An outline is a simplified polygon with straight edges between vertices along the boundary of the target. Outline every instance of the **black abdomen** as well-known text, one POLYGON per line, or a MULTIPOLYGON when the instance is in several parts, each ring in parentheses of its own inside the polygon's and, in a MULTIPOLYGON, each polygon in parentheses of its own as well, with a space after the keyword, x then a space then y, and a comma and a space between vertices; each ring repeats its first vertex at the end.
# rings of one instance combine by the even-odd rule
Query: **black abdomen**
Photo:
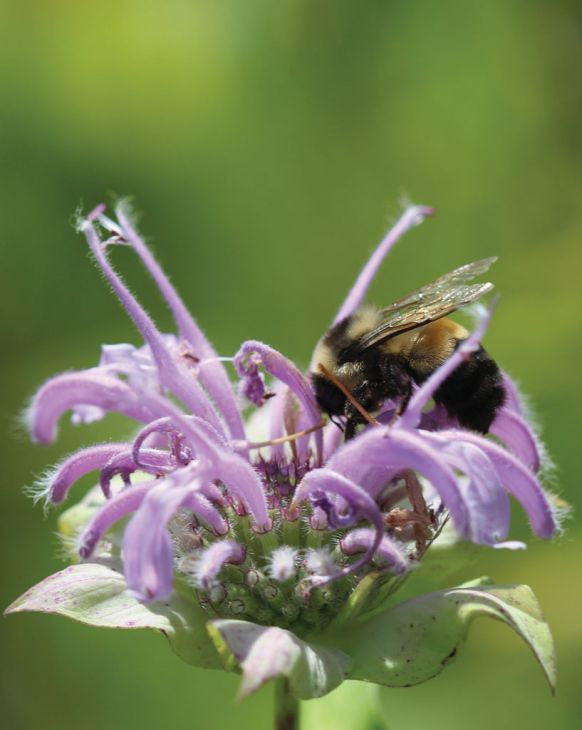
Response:
POLYGON ((504 404, 506 396, 501 373, 495 361, 491 359, 485 350, 481 347, 465 362, 460 365, 442 384, 436 391, 434 395, 434 400, 443 404, 451 416, 455 417, 462 426, 483 433, 487 433, 500 407, 504 404))

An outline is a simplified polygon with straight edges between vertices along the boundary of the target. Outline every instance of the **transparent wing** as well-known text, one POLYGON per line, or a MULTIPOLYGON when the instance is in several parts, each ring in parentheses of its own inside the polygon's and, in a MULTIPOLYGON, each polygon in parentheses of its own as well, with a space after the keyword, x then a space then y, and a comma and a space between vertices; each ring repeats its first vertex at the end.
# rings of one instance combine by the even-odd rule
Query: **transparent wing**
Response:
POLYGON ((382 311, 384 319, 379 326, 362 337, 353 347, 353 356, 357 355, 402 332, 419 327, 438 319, 478 299, 493 289, 493 284, 488 283, 469 284, 468 281, 488 270, 497 257, 491 257, 459 267, 398 300, 382 311))
POLYGON ((386 308, 385 312, 389 313, 399 311, 405 307, 415 305, 420 303, 425 304, 432 301, 436 301, 453 287, 461 285, 486 272, 497 259, 497 256, 493 256, 472 263, 466 264, 438 278, 432 282, 423 286, 404 297, 396 301, 386 308))

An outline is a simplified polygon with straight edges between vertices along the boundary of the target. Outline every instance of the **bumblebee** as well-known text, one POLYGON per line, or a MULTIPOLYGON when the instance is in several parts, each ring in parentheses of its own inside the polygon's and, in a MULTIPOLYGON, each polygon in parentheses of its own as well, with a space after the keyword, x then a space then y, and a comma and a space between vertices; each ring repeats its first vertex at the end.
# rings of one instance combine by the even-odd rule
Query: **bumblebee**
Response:
MULTIPOLYGON (((414 384, 420 384, 449 357, 460 343, 469 336, 468 330, 446 316, 459 308, 475 301, 493 289, 492 283, 468 283, 475 277, 486 272, 497 257, 490 257, 458 268, 398 300, 384 309, 365 305, 332 326, 316 345, 310 368, 310 373, 319 407, 332 418, 345 417, 345 438, 352 438, 358 424, 364 421, 361 413, 334 382, 323 374, 327 370, 353 397, 362 408, 371 413, 378 411, 387 399, 399 399, 399 411, 404 411, 414 384)), ((443 404, 449 414, 465 427, 486 434, 506 396, 499 367, 481 346, 468 360, 455 369, 433 394, 435 402, 443 404)))

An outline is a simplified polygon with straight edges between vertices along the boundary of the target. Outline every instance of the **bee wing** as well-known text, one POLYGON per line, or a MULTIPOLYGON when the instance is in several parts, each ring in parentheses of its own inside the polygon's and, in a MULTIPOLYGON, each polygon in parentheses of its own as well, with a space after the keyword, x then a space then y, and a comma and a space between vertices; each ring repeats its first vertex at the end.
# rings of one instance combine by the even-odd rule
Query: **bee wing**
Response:
POLYGON ((406 296, 396 301, 384 310, 388 313, 397 311, 409 305, 421 304, 424 305, 432 301, 436 301, 453 287, 461 285, 486 272, 498 258, 494 256, 483 259, 461 266, 412 292, 406 296))
POLYGON ((383 321, 379 326, 362 337, 353 347, 352 356, 356 356, 398 334, 424 325, 443 317, 464 306, 478 299, 493 289, 493 283, 470 284, 464 283, 485 272, 497 257, 491 257, 458 268, 398 300, 382 311, 383 321))

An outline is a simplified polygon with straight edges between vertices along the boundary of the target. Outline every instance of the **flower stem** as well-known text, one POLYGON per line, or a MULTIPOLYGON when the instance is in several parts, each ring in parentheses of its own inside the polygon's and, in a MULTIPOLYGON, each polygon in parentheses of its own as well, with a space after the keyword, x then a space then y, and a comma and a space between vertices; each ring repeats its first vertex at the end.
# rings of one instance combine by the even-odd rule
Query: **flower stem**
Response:
POLYGON ((275 730, 299 730, 299 701, 292 695, 289 682, 287 678, 282 677, 276 680, 275 687, 275 722, 274 726, 275 730))

